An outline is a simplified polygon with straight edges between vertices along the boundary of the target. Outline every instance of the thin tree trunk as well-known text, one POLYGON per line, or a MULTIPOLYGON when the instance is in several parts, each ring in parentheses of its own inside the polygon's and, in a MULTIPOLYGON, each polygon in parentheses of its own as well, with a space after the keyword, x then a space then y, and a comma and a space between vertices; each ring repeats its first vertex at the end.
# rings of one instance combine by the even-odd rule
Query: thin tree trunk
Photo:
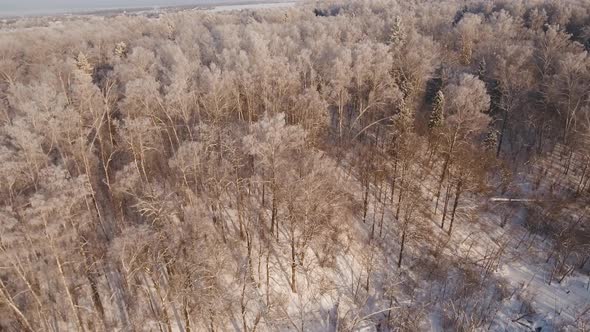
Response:
POLYGON ((499 138, 498 139, 498 145, 496 155, 498 158, 501 152, 502 144, 505 133, 505 131, 507 126, 509 115, 509 113, 507 109, 504 112, 504 117, 502 126, 499 138))
POLYGON ((270 274, 269 263, 270 249, 271 248, 267 247, 266 264, 266 297, 267 307, 270 307, 270 274))
POLYGON ((274 220, 275 226, 276 237, 277 243, 279 240, 279 227, 278 208, 278 202, 275 203, 275 200, 273 196, 273 216, 275 216, 275 222, 274 220))
MULTIPOLYGON (((43 304, 42 304, 40 299, 32 284, 27 277, 26 273, 18 256, 16 256, 16 263, 13 262, 12 265, 15 270, 20 277, 27 286, 28 290, 34 298, 37 305, 37 309, 39 317, 43 322, 47 320, 41 312, 43 308, 43 304)), ((5 249, 0 242, 0 249, 5 253, 5 249)))
POLYGON ((370 239, 374 238, 375 229, 377 220, 379 203, 378 205, 378 203, 382 201, 383 188, 383 184, 384 183, 380 182, 378 195, 377 199, 374 203, 373 216, 373 221, 371 229, 371 234, 370 239))
POLYGON ((1 278, 0 279, 0 294, 5 301, 15 314, 26 332, 33 332, 35 331, 30 323, 26 317, 23 313, 17 306, 14 302, 12 297, 10 296, 6 287, 1 278))
MULTIPOLYGON (((172 308, 172 312, 176 321, 176 327, 177 325, 180 332, 185 332, 184 327, 176 306, 176 302, 170 300, 168 296, 168 291, 164 295, 164 301, 172 308)), ((168 283, 171 263, 171 258, 165 259, 165 264, 159 266, 160 274, 164 283, 164 287, 166 287, 166 289, 170 289, 170 284, 168 283)))
POLYGON ((368 210, 369 194, 370 182, 369 180, 365 180, 365 187, 363 199, 363 223, 366 223, 366 218, 368 210))
POLYGON ((257 278, 258 282, 257 283, 257 287, 260 288, 262 280, 263 280, 262 275, 261 269, 262 265, 263 257, 263 246, 260 237, 258 237, 258 245, 259 243, 258 250, 257 269, 257 278))
POLYGON ((450 182, 447 185, 447 187, 445 195, 444 203, 443 207, 443 211, 441 221, 441 228, 444 229, 444 225, 445 223, 446 217, 448 210, 448 204, 450 199, 451 191, 452 186, 450 182))
POLYGON ((277 240, 278 238, 278 225, 275 226, 278 211, 277 206, 277 196, 276 198, 277 190, 275 184, 274 176, 273 175, 272 190, 272 197, 271 218, 271 226, 270 230, 271 238, 274 233, 276 226, 277 240))
POLYGON ((84 331, 83 324, 79 311, 77 309, 76 302, 71 292, 63 269, 63 265, 57 254, 54 248, 54 255, 63 284, 66 291, 71 309, 75 316, 77 320, 78 328, 79 331, 84 331))
POLYGON ((160 307, 157 302, 154 295, 153 296, 152 288, 150 284, 147 279, 145 272, 141 272, 141 278, 140 282, 142 282, 145 286, 145 290, 148 296, 149 306, 150 304, 150 309, 154 319, 157 321, 158 327, 161 332, 163 332, 163 331, 159 317, 160 317, 160 307))
POLYGON ((575 266, 571 266, 558 281, 559 284, 561 284, 566 277, 575 269, 575 266))
POLYGON ((396 217, 395 215, 396 220, 399 220, 399 216, 401 209, 402 202, 404 194, 404 188, 405 164, 402 168, 401 172, 400 187, 398 195, 398 202, 396 210, 396 217))
POLYGON ((570 148, 570 149, 564 173, 564 175, 568 175, 570 168, 571 162, 573 155, 573 148, 570 148))
POLYGON ((542 124, 540 129, 539 136, 537 151, 537 154, 541 155, 543 148, 543 144, 544 132, 544 128, 542 124))
POLYGON ((45 230, 46 237, 49 242, 51 249, 53 255, 65 290, 71 310, 74 315, 75 316, 79 331, 84 331, 83 324, 79 311, 77 310, 76 301, 73 296, 69 287, 62 263, 57 253, 53 239, 49 234, 48 229, 47 222, 45 218, 43 218, 45 230))
POLYGON ((450 226, 448 232, 449 235, 451 235, 454 220, 455 220, 456 211, 458 206, 461 193, 462 185, 462 180, 459 180, 457 183, 455 200, 453 206, 453 208, 451 216, 450 226))
POLYGON ((588 166, 588 162, 587 159, 584 163, 584 165, 581 177, 580 178, 580 182, 579 180, 578 185, 576 191, 578 194, 583 190, 582 185, 586 176, 588 166))
POLYGON ((183 302, 183 313, 184 317, 185 325, 186 332, 191 332, 190 318, 188 310, 188 300, 185 299, 183 302))
POLYGON ((405 244, 407 229, 406 231, 407 225, 403 225, 404 228, 402 232, 402 236, 400 246, 400 250, 397 265, 398 268, 400 268, 402 263, 404 248, 405 248, 405 244))
MULTIPOLYGON (((370 279, 372 270, 373 256, 373 252, 371 252, 371 255, 368 264, 367 271, 367 275, 365 283, 365 287, 364 287, 367 292, 369 291, 370 283, 370 279)), ((371 249, 369 250, 374 250, 371 246, 371 249)))
POLYGON ((245 299, 246 283, 246 278, 244 277, 241 295, 240 300, 240 304, 242 320, 243 330, 244 332, 248 332, 248 329, 246 315, 246 303, 245 299))
POLYGON ((157 294, 160 300, 162 313, 163 314, 164 322, 169 332, 173 331, 172 330, 171 322, 163 295, 162 294, 161 289, 159 285, 154 279, 151 275, 150 277, 151 279, 157 294))
POLYGON ((249 275, 251 280, 254 281, 254 274, 252 260, 252 239, 249 231, 246 231, 247 252, 247 260, 249 275))
POLYGON ((112 267, 110 263, 105 266, 107 278, 107 280, 113 292, 113 295, 117 304, 118 309, 121 322, 123 325, 123 330, 128 330, 129 324, 127 309, 127 304, 122 290, 123 286, 121 281, 121 277, 120 273, 117 269, 112 267))
POLYGON ((391 191, 390 204, 393 205, 394 199, 394 193, 396 185, 397 169, 397 158, 395 158, 394 163, 394 170, 392 178, 391 191))
POLYGON ((434 213, 438 212, 437 211, 438 206, 443 183, 445 179, 447 171, 449 167, 452 160, 452 158, 451 160, 453 154, 456 141, 457 131, 459 129, 455 129, 455 131, 453 134, 453 138, 451 142, 451 144, 448 155, 446 157, 443 166, 441 175, 439 179, 438 187, 436 195, 436 200, 434 213))
MULTIPOLYGON (((387 317, 387 321, 386 323, 388 328, 390 327, 391 323, 391 314, 392 310, 388 310, 387 317)), ((391 295, 389 300, 389 304, 388 306, 390 309, 393 305, 393 295, 391 295)))
POLYGON ((387 191, 383 191, 385 196, 382 200, 381 210, 381 214, 379 226, 379 237, 382 237, 383 223, 384 221, 385 207, 387 199, 387 191))
POLYGON ((237 214, 239 225, 239 235, 240 239, 244 240, 244 233, 243 218, 242 213, 243 215, 242 201, 242 197, 241 188, 239 182, 239 178, 236 183, 236 191, 237 189, 236 198, 236 202, 237 214))
POLYGON ((586 255, 586 257, 584 258, 579 266, 579 269, 583 269, 587 262, 590 258, 590 256, 586 255))
POLYGON ((86 264, 86 276, 88 280, 91 290, 91 295, 93 303, 95 307, 98 312, 100 317, 104 324, 106 324, 105 319, 104 307, 103 307, 98 288, 96 278, 96 272, 93 267, 86 264))
MULTIPOLYGON (((262 200, 261 204, 263 208, 265 205, 265 194, 266 188, 265 190, 266 186, 264 182, 263 181, 262 188, 262 200)), ((263 176, 264 178, 264 173, 263 176)))
POLYGON ((343 115, 343 100, 342 91, 340 91, 339 94, 338 116, 339 117, 338 119, 339 137, 340 143, 342 143, 343 115))
MULTIPOLYGON (((297 293, 296 284, 296 259, 295 240, 295 236, 294 232, 293 225, 291 225, 291 288, 293 293, 297 293)), ((293 221, 290 222, 293 223, 293 221)))

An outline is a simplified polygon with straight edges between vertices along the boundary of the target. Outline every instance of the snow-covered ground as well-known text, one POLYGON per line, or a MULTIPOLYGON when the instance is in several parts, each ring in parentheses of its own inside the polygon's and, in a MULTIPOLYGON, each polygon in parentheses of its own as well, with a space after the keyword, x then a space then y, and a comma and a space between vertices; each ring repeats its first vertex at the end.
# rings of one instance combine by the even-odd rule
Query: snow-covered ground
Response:
MULTIPOLYGON (((583 273, 576 269, 560 282, 552 273, 554 266, 550 258, 553 244, 547 237, 531 232, 525 225, 528 204, 534 204, 528 198, 534 198, 539 192, 543 193, 547 188, 538 188, 535 195, 531 190, 535 169, 542 166, 550 169, 544 179, 546 186, 550 186, 563 170, 562 162, 551 162, 551 159, 559 159, 559 146, 554 152, 540 159, 516 178, 516 191, 525 199, 518 202, 505 202, 499 201, 485 202, 482 197, 470 197, 462 204, 480 212, 459 215, 453 235, 451 251, 459 257, 468 257, 473 263, 496 255, 498 260, 493 270, 495 276, 506 281, 510 295, 502 301, 502 305, 495 315, 494 321, 487 328, 493 331, 555 331, 567 330, 576 331, 581 328, 581 323, 590 309, 590 278, 587 270, 583 273)), ((433 326, 431 330, 440 330, 440 327, 433 326)), ((569 180, 575 183, 576 179, 569 180)))
MULTIPOLYGON (((515 191, 525 196, 523 201, 518 202, 490 201, 488 197, 470 195, 462 199, 451 237, 440 229, 441 207, 435 214, 429 201, 434 202, 439 167, 433 167, 433 171, 420 171, 423 201, 421 219, 433 236, 430 241, 441 241, 444 254, 440 259, 451 265, 439 278, 425 279, 424 273, 419 272, 426 251, 438 245, 420 243, 424 238, 410 240, 401 270, 394 265, 399 251, 399 225, 395 218, 394 205, 386 207, 383 235, 372 241, 378 252, 373 259, 383 265, 380 271, 394 271, 389 275, 373 275, 363 315, 369 316, 389 307, 385 290, 392 279, 399 283, 393 290, 394 295, 410 302, 413 307, 424 305, 427 312, 423 317, 416 316, 429 326, 421 325, 421 329, 435 331, 449 330, 443 319, 444 313, 463 317, 459 310, 446 304, 448 293, 461 294, 461 287, 465 287, 465 271, 473 270, 482 274, 480 289, 466 295, 474 297, 468 301, 487 310, 490 320, 476 329, 496 331, 576 331, 581 329, 590 312, 590 278, 587 271, 574 270, 560 281, 553 273, 555 263, 550 259, 553 243, 547 236, 536 234, 526 227, 527 204, 533 204, 538 194, 543 194, 563 170, 563 160, 556 155, 560 153, 558 147, 555 152, 542 158, 515 178, 515 191), (544 182, 533 195, 531 188, 536 167, 550 167, 544 182), (552 158, 561 162, 551 162, 552 158)), ((358 280, 367 278, 361 260, 368 250, 366 246, 360 249, 352 247, 348 258, 344 257, 338 267, 342 283, 354 283, 350 276, 358 275, 358 280), (360 262, 355 266, 349 260, 360 262)), ((380 213, 373 204, 377 199, 372 195, 366 225, 359 220, 351 226, 351 231, 355 236, 353 243, 369 243, 369 236, 375 212, 380 213)), ((362 190, 350 175, 351 191, 357 194, 356 200, 361 201, 362 190)), ((370 319, 358 323, 357 327, 363 326, 367 330, 376 330, 375 324, 370 319)), ((398 306, 391 311, 398 315, 398 306)))
MULTIPOLYGON (((397 190, 391 205, 391 197, 385 196, 385 211, 377 198, 379 189, 372 185, 366 221, 361 215, 345 216, 335 240, 343 249, 334 253, 333 260, 322 261, 320 247, 331 243, 314 243, 307 248, 304 265, 297 267, 297 292, 291 292, 290 247, 287 234, 281 233, 278 241, 274 241, 269 257, 270 278, 268 288, 265 283, 265 257, 258 242, 252 244, 252 262, 254 279, 258 285, 249 287, 249 291, 258 294, 251 299, 265 299, 267 292, 271 298, 274 323, 260 328, 265 331, 380 331, 379 323, 389 318, 393 321, 392 331, 455 331, 459 325, 470 331, 582 331, 590 313, 590 280, 587 270, 575 270, 561 280, 551 273, 556 265, 550 256, 554 243, 546 236, 532 232, 526 227, 529 201, 517 202, 490 201, 488 196, 466 195, 461 201, 451 236, 447 234, 448 225, 441 229, 442 208, 433 209, 440 165, 430 167, 415 166, 413 175, 420 179, 421 196, 411 235, 408 240, 401 268, 397 267, 400 244, 400 224, 396 219, 397 190), (383 226, 380 221, 383 212, 383 226)), ((516 177, 515 184, 506 195, 533 196, 531 182, 536 171, 531 168, 516 177)), ((357 176, 344 170, 349 166, 341 168, 340 177, 355 202, 363 202, 363 190, 357 176)), ((248 316, 252 322, 257 312, 264 309, 266 304, 253 301, 247 302, 248 316)), ((228 275, 226 286, 238 295, 242 291, 241 286, 228 275)), ((243 243, 231 244, 234 257, 244 256, 243 243)), ((237 228, 236 211, 226 210, 229 224, 237 228)), ((240 318, 234 318, 232 330, 241 331, 240 318)), ((548 165, 548 158, 536 161, 536 165, 548 165)), ((544 180, 546 187, 557 174, 544 180)), ((535 192, 547 190, 542 185, 535 192)), ((561 163, 552 163, 557 168, 561 163)))

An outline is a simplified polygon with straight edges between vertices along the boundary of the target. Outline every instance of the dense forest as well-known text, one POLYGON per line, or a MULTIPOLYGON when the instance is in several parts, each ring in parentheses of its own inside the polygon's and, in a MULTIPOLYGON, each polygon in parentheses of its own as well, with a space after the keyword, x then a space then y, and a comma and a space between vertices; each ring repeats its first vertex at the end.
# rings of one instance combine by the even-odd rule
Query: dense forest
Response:
POLYGON ((92 16, 4 20, 0 25, 0 331, 454 331, 590 331, 590 56, 590 2, 583 0, 374 0, 305 2, 286 8, 216 12, 189 10, 153 15, 92 16))

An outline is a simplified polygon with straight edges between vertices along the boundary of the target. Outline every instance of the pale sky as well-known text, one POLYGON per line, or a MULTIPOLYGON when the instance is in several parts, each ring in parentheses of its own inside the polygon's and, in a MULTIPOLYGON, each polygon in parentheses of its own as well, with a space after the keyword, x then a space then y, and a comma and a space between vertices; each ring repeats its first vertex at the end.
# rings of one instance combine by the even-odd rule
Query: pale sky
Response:
MULTIPOLYGON (((73 11, 98 9, 105 8, 124 8, 162 6, 200 4, 231 2, 230 0, 0 0, 0 16, 28 14, 32 14, 57 13, 73 11)), ((240 2, 239 0, 234 2, 240 2)))

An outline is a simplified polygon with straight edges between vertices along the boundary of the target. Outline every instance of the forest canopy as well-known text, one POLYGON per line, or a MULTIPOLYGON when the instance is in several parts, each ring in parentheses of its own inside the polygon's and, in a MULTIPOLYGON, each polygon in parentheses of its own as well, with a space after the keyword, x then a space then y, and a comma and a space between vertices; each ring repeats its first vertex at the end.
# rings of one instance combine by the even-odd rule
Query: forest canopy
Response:
MULTIPOLYGON (((190 10, 152 15, 85 16, 68 18, 34 18, 0 22, 0 330, 13 331, 257 331, 352 331, 363 328, 385 331, 427 331, 437 324, 447 331, 512 330, 544 314, 525 287, 502 272, 532 246, 543 254, 525 261, 543 270, 546 287, 560 287, 589 273, 590 225, 586 214, 590 186, 590 2, 549 0, 373 0, 305 2, 286 8, 215 12, 190 10), (533 203, 492 205, 493 197, 523 198, 533 203), (487 234, 484 241, 472 234, 487 234)), ((575 331, 590 329, 590 307, 573 308, 590 297, 582 285, 566 311, 546 324, 552 328, 575 331)))

